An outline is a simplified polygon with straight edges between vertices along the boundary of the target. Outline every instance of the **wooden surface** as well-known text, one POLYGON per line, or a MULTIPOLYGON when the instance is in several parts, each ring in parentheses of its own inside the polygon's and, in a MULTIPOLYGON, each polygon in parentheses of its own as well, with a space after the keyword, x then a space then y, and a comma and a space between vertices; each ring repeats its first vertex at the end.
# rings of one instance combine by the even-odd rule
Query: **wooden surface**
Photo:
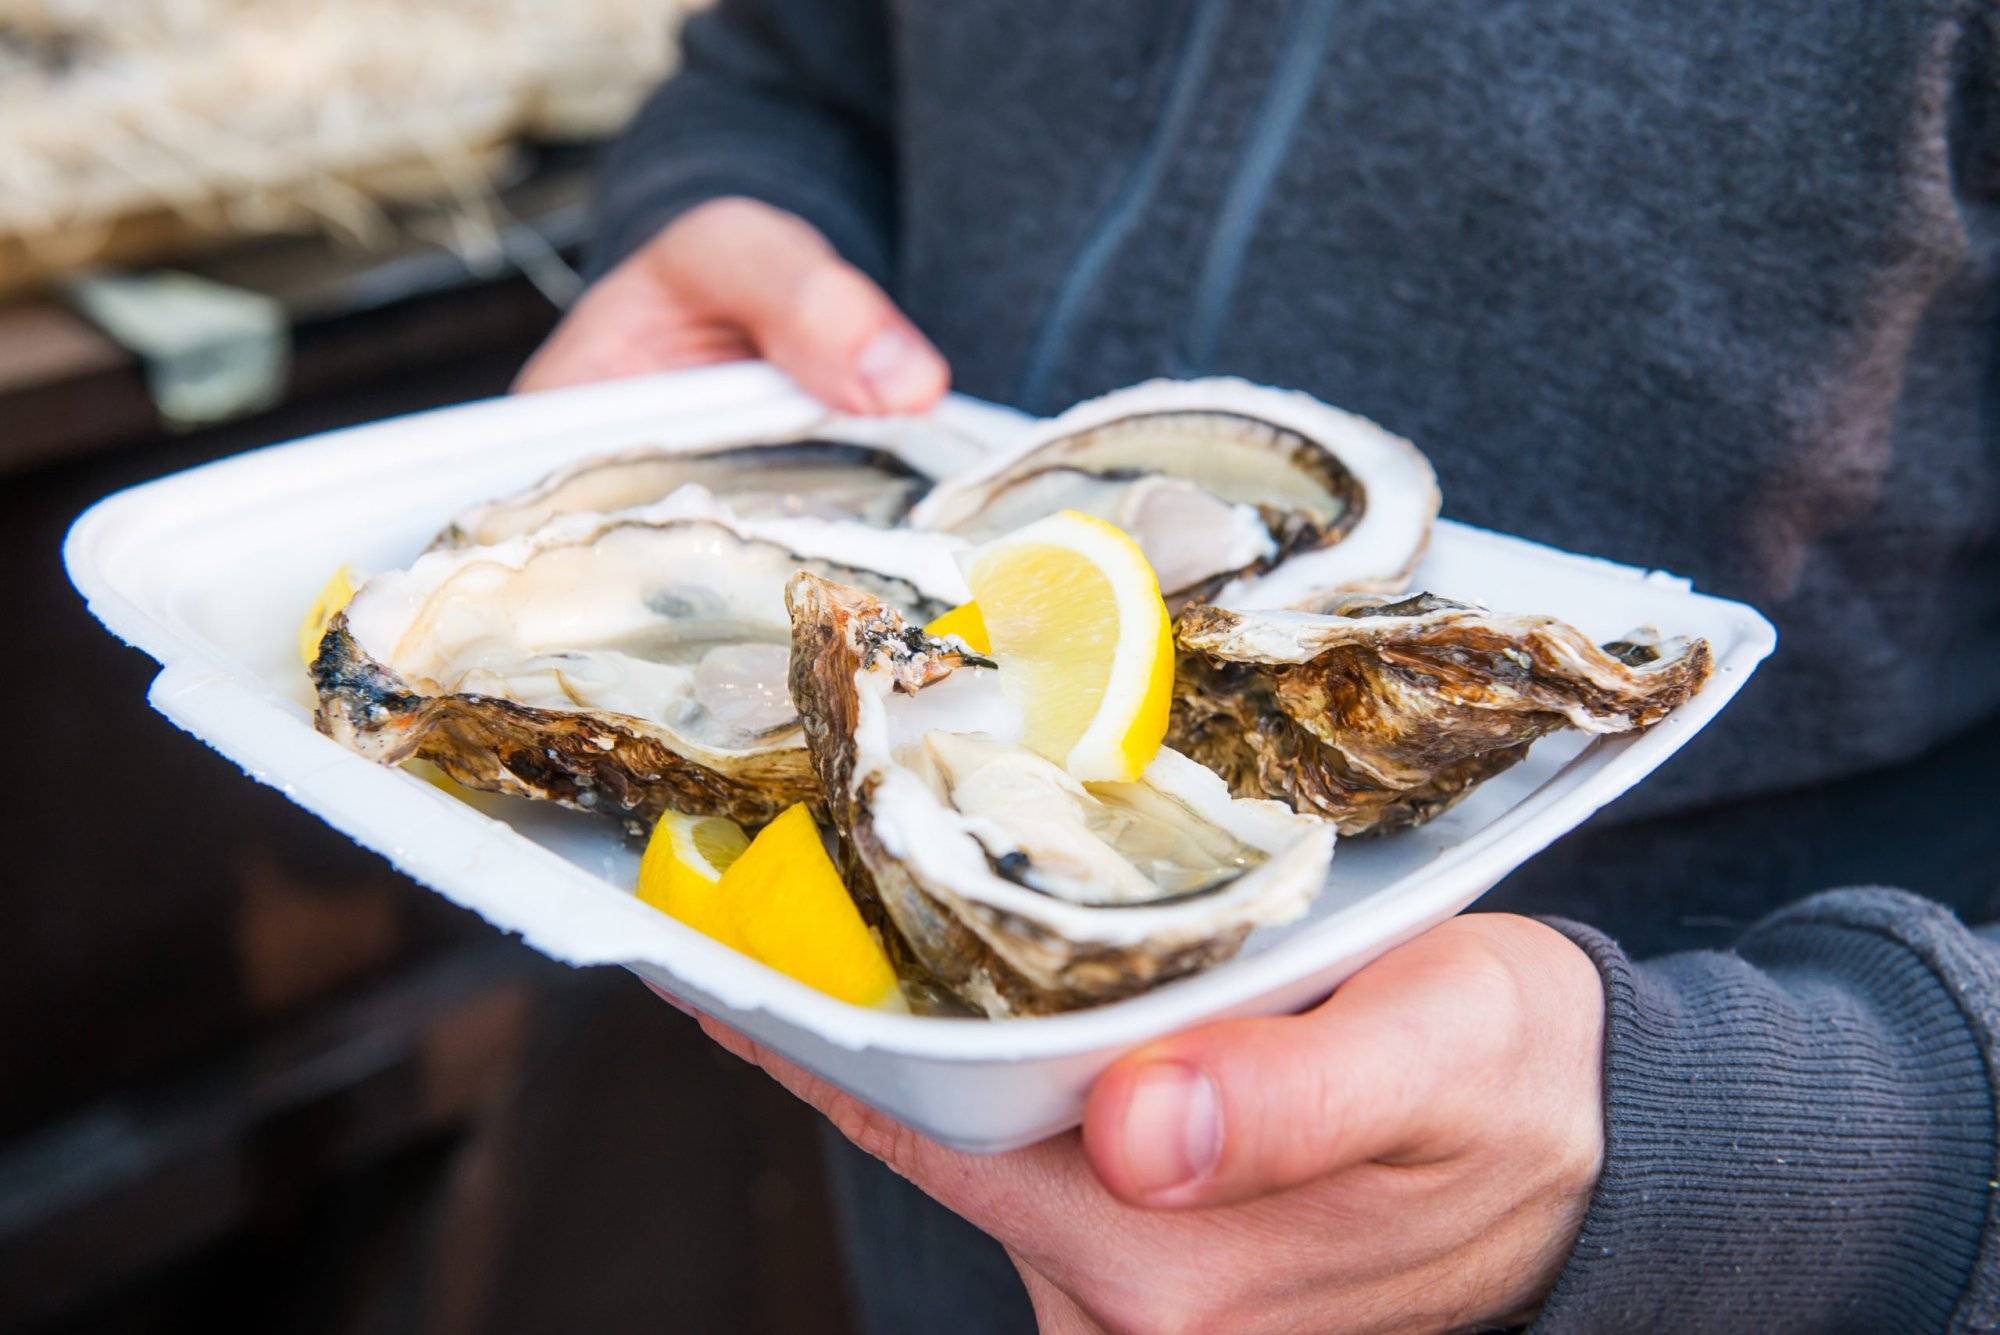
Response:
MULTIPOLYGON (((586 153, 545 153, 538 169, 498 195, 501 254, 469 260, 421 239, 441 227, 441 217, 414 210, 404 216, 407 239, 379 251, 361 252, 315 237, 272 237, 189 259, 177 267, 211 281, 265 295, 280 305, 292 323, 292 370, 285 397, 292 402, 368 384, 371 377, 489 356, 530 344, 555 316, 549 299, 516 273, 504 245, 552 247, 573 251, 586 223, 590 162, 586 153)), ((139 360, 69 308, 59 292, 0 302, 0 480, 40 465, 154 437, 161 428, 139 360)))

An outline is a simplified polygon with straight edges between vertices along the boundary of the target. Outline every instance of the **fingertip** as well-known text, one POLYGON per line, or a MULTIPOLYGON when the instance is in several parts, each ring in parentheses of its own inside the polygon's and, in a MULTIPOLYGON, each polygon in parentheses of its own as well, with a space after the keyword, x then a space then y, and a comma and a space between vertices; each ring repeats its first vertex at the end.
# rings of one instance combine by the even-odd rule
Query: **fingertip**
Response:
POLYGON ((1131 1204, 1160 1207, 1197 1203, 1206 1182, 1221 1160, 1224 1140, 1223 1105, 1212 1075, 1200 1067, 1167 1055, 1120 1062, 1097 1081, 1086 1103, 1083 1131, 1084 1149, 1100 1182, 1116 1197, 1131 1204))
POLYGON ((949 368, 942 356, 921 336, 897 323, 877 331, 863 346, 855 361, 855 370, 876 411, 887 413, 912 414, 930 410, 942 398, 949 386, 949 368))
POLYGON ((755 321, 756 342, 765 356, 832 408, 860 414, 919 413, 934 407, 949 385, 949 368, 942 356, 910 323, 881 288, 855 267, 829 257, 815 264, 796 283, 789 300, 764 306, 755 321))

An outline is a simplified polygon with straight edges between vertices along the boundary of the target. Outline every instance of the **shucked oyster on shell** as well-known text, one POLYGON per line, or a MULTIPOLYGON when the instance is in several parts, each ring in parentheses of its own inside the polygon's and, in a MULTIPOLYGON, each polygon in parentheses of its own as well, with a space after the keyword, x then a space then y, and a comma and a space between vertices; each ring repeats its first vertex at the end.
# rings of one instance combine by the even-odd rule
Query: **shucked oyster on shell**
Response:
POLYGON ((1170 605, 1203 598, 1233 606, 1281 606, 1333 590, 1397 591, 1421 556, 1440 503, 1433 469, 1415 446, 1368 421, 1304 395, 1224 377, 1184 381, 1153 381, 1085 402, 1049 421, 981 468, 941 483, 910 513, 911 524, 984 542, 1061 509, 1077 509, 1108 520, 1134 536, 1154 566, 1170 605))
POLYGON ((998 669, 957 642, 929 637, 871 594, 802 572, 786 591, 793 618, 792 692, 842 851, 850 889, 895 947, 905 968, 994 1017, 1066 1010, 1124 997, 1232 956, 1252 928, 1299 917, 1322 886, 1335 839, 1331 825, 1272 802, 1233 799, 1219 777, 1172 750, 1164 750, 1135 784, 1082 784, 1018 744, 1020 720, 999 690, 998 669))
POLYGON ((1211 606, 1188 607, 1175 624, 1180 653, 1168 742, 1223 775, 1237 795, 1273 797, 1334 820, 1344 835, 1384 832, 1421 824, 1451 807, 1476 785, 1521 760, 1535 739, 1566 726, 1604 735, 1650 728, 1702 686, 1713 664, 1704 640, 1662 639, 1648 627, 1599 647, 1574 627, 1552 617, 1500 614, 1423 593, 1397 599, 1354 596, 1330 600, 1323 613, 1231 611, 1211 606))
POLYGON ((472 508, 455 517, 432 545, 435 549, 489 545, 525 535, 566 514, 585 513, 609 515, 656 503, 686 485, 700 485, 735 515, 751 519, 790 518, 846 519, 884 528, 897 525, 938 478, 974 466, 987 453, 981 443, 938 423, 905 418, 862 418, 832 415, 805 433, 768 440, 724 442, 692 449, 644 448, 591 458, 555 472, 525 490, 472 508))
POLYGON ((655 507, 612 520, 579 514, 502 545, 426 554, 409 569, 370 580, 331 625, 311 670, 319 695, 318 728, 350 748, 385 764, 421 756, 469 787, 547 799, 645 824, 668 808, 758 824, 818 792, 786 683, 790 630, 784 584, 802 567, 861 584, 923 618, 965 596, 947 543, 935 537, 808 520, 755 523, 734 519, 692 487, 655 507))

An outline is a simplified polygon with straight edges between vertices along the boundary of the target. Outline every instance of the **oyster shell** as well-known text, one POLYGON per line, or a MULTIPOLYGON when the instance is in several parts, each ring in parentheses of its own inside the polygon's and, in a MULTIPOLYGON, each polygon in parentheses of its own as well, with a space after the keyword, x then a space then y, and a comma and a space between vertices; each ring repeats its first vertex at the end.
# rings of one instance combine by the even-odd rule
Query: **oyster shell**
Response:
POLYGON ((1230 957, 1253 927, 1299 917, 1322 886, 1334 843, 1332 826, 1272 802, 1231 799, 1221 779, 1183 755, 1165 749, 1135 784, 1082 784, 1018 744, 1020 721, 999 690, 998 670, 954 641, 927 636, 870 593, 801 572, 786 591, 793 618, 792 687, 830 816, 841 835, 848 885, 912 972, 993 1017, 1066 1010, 1127 996, 1230 957))
POLYGON ((656 507, 612 520, 577 514, 507 544, 427 554, 409 569, 370 580, 331 625, 311 671, 319 694, 318 728, 353 750, 387 764, 422 756, 470 787, 547 799, 644 824, 668 808, 758 824, 818 791, 786 685, 790 630, 784 584, 802 566, 853 581, 924 617, 965 596, 947 544, 934 537, 807 520, 754 524, 729 517, 693 488, 656 507))
POLYGON ((940 483, 910 514, 911 524, 984 542, 1064 507, 1081 510, 1117 524, 1140 542, 1171 604, 1207 597, 1231 606, 1282 606, 1332 590, 1398 591, 1421 554, 1440 503, 1431 465, 1413 445, 1370 422, 1297 392, 1272 389, 1229 378, 1149 382, 1080 404, 1028 434, 1017 446, 972 472, 940 483))
POLYGON ((1566 726, 1604 735, 1650 728, 1700 688, 1713 667, 1706 640, 1663 639, 1648 627, 1600 648, 1574 627, 1552 617, 1497 614, 1473 605, 1421 594, 1397 599, 1355 595, 1328 601, 1323 613, 1233 611, 1211 606, 1190 607, 1175 623, 1180 654, 1168 741, 1224 776, 1237 795, 1273 797, 1335 821, 1343 835, 1378 833, 1419 825, 1450 808, 1479 783, 1521 760, 1535 739, 1566 726))
POLYGON ((733 441, 689 449, 649 447, 588 459, 555 472, 523 491, 472 508, 455 517, 433 543, 433 549, 490 545, 528 534, 563 515, 578 513, 614 514, 658 502, 687 484, 701 486, 734 514, 751 519, 794 517, 849 519, 879 527, 896 526, 938 478, 973 465, 986 454, 979 442, 935 423, 895 418, 864 419, 835 415, 802 434, 765 441, 733 441))

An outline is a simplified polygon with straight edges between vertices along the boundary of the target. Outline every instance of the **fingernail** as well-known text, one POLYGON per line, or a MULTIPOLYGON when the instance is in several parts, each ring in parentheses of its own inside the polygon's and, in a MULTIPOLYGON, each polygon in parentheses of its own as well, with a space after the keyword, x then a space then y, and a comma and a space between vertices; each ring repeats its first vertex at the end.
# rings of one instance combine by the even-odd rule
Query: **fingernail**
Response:
POLYGON ((935 384, 935 371, 926 348, 913 336, 900 328, 889 328, 878 333, 865 345, 856 362, 856 370, 869 391, 881 407, 894 411, 923 407, 935 384))
POLYGON ((1124 1148, 1135 1191, 1150 1196, 1196 1180, 1214 1167, 1221 1149, 1219 1104, 1212 1082, 1197 1069, 1178 1062, 1157 1062, 1146 1067, 1133 1084, 1124 1119, 1124 1148))

